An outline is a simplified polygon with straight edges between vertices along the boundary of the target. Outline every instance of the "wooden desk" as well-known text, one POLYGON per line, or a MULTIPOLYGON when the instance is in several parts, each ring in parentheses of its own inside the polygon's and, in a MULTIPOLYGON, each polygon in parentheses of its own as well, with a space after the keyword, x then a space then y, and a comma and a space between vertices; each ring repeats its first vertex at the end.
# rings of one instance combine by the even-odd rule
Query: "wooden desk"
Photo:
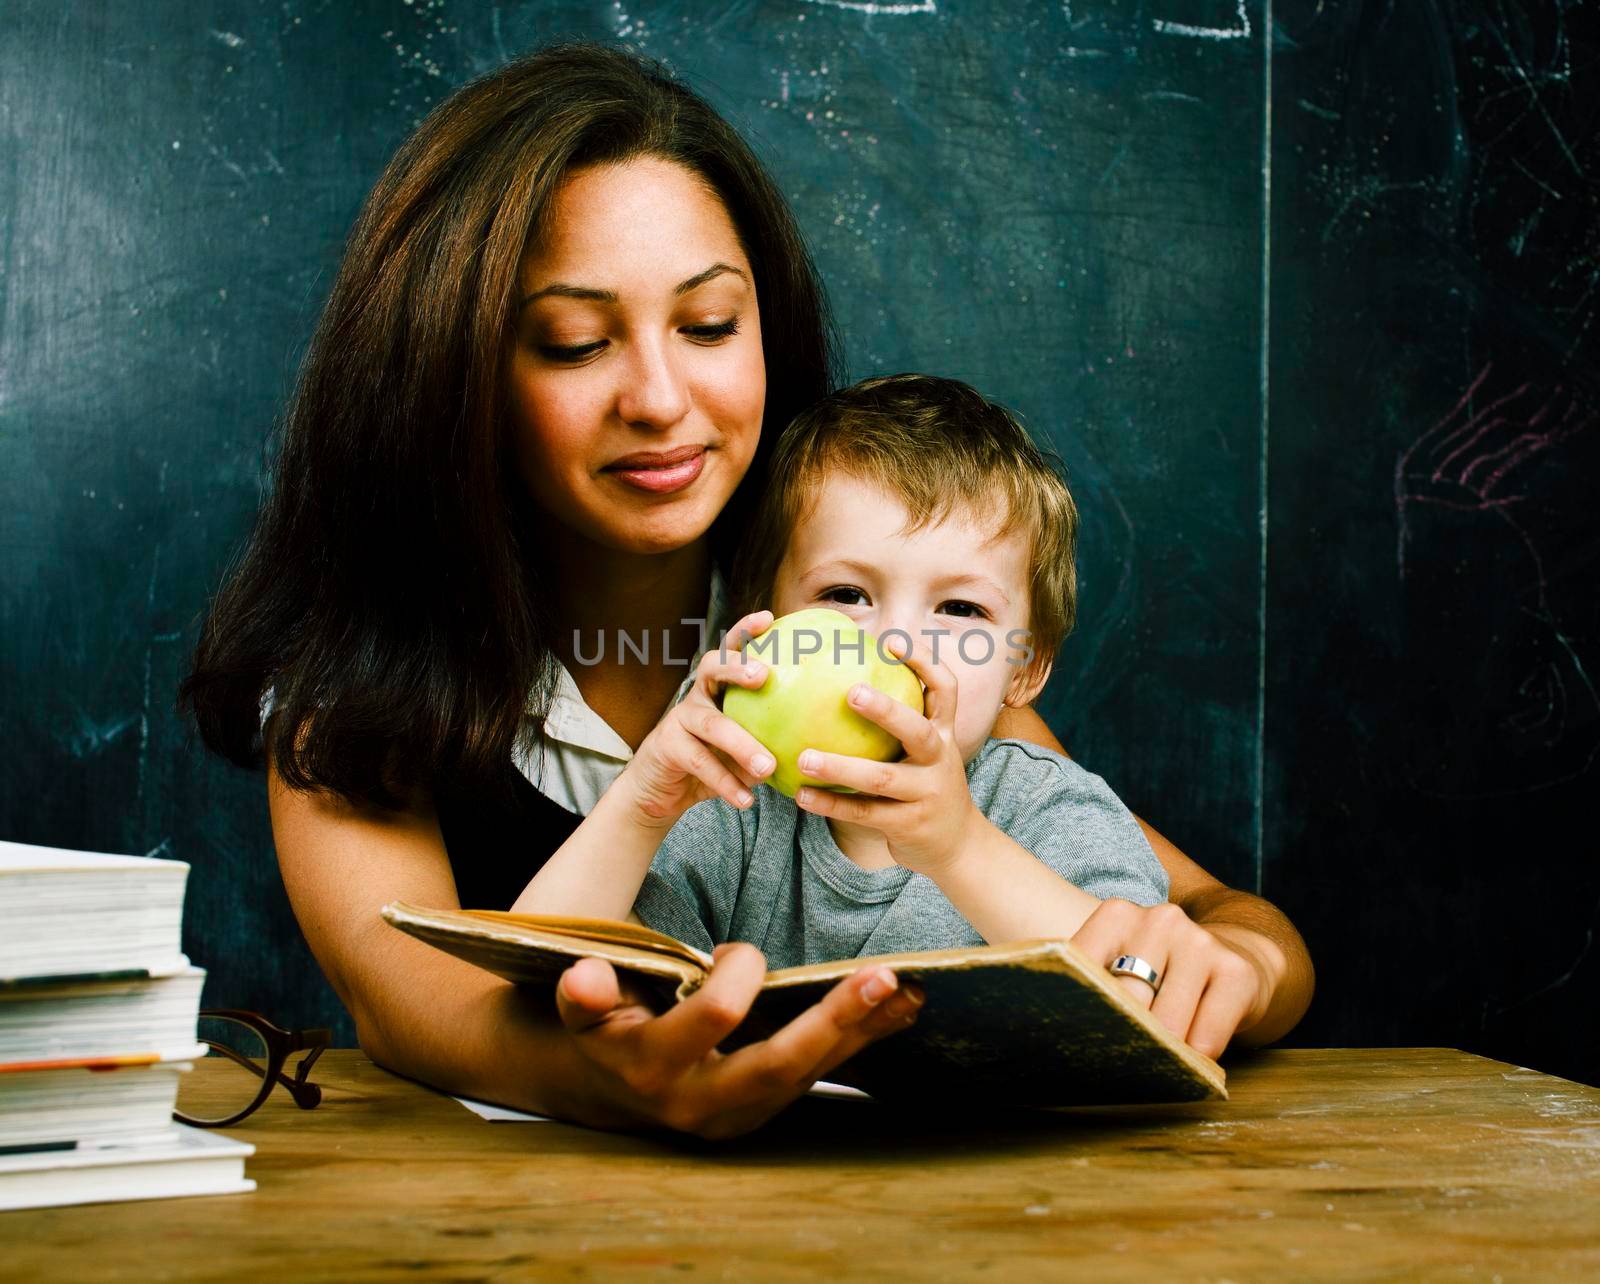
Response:
POLYGON ((807 1100, 755 1137, 717 1146, 599 1133, 554 1123, 487 1124, 451 1100, 381 1072, 357 1052, 331 1052, 319 1067, 325 1103, 304 1114, 282 1093, 236 1133, 259 1147, 247 1168, 260 1185, 253 1195, 0 1213, 0 1277, 26 1279, 239 1277, 284 1280, 643 1276, 780 1280, 1106 1277, 1249 1278, 1267 1275, 1458 1278, 1600 1276, 1600 1091, 1452 1050, 1274 1051, 1231 1063, 1231 1101, 1206 1105, 916 1121, 868 1102, 807 1100))

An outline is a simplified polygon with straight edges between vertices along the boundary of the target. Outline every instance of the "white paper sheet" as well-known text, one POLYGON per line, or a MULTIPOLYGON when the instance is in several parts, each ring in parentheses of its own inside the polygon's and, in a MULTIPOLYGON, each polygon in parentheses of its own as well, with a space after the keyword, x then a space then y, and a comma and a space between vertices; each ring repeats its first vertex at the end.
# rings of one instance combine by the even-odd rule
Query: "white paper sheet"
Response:
MULTIPOLYGON (((458 1102, 483 1119, 492 1122, 550 1122, 550 1117, 521 1111, 464 1097, 454 1097, 458 1102)), ((822 1081, 817 1081, 807 1095, 817 1097, 858 1100, 871 1100, 869 1095, 856 1088, 822 1081)))

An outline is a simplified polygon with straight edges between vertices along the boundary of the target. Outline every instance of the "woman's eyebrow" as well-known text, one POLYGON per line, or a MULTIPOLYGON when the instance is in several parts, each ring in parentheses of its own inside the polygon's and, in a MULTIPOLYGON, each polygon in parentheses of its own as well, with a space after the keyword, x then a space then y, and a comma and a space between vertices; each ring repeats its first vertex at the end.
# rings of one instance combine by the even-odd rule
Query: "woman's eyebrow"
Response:
POLYGON ((748 282, 746 274, 738 268, 725 262, 718 262, 696 275, 680 283, 674 290, 675 295, 682 295, 688 293, 709 281, 721 275, 731 273, 748 282))
MULTIPOLYGON (((618 303, 618 295, 614 291, 562 283, 553 283, 523 298, 518 305, 518 310, 539 299, 546 297, 560 297, 611 304, 618 303)), ((747 274, 733 265, 723 262, 718 262, 680 283, 673 290, 674 295, 681 296, 690 292, 718 276, 731 273, 748 282, 747 274)))
POLYGON ((604 290, 561 283, 556 283, 544 287, 522 299, 518 310, 537 300, 546 297, 559 297, 616 304, 618 297, 614 291, 604 290))

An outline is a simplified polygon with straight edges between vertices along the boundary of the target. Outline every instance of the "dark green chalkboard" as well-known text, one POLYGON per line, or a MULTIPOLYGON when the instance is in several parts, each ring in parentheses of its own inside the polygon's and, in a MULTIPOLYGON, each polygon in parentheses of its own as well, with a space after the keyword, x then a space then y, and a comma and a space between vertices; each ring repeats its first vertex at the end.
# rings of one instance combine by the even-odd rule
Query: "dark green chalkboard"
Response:
POLYGON ((1282 14, 1274 77, 1267 885, 1305 925, 1319 966, 1320 997, 1303 1038, 1459 1046, 1600 1083, 1600 851, 1594 824, 1600 721, 1600 20, 1593 3, 1408 0, 1405 4, 1294 5, 1282 14))
POLYGON ((1251 888, 1261 875, 1262 356, 1267 36, 1263 0, 941 0, 902 4, 777 0, 555 4, 107 3, 13 0, 0 13, 0 509, 0 679, 5 683, 0 832, 18 840, 178 856, 194 863, 188 948, 212 972, 209 1000, 261 1007, 282 1021, 322 1021, 333 1010, 278 887, 261 780, 208 759, 171 711, 199 615, 255 511, 268 438, 362 195, 413 122, 452 87, 541 42, 574 35, 630 44, 678 67, 751 135, 794 202, 836 303, 853 375, 914 368, 958 376, 1016 407, 1065 456, 1084 515, 1082 615, 1042 706, 1070 749, 1217 874, 1251 888))

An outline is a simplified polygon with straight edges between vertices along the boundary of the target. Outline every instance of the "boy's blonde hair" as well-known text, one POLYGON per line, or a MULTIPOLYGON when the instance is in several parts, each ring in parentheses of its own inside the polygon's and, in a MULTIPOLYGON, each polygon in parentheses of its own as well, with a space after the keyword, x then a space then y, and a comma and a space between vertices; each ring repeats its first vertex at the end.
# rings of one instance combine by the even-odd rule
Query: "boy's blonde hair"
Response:
POLYGON ((772 455, 763 498, 733 568, 732 593, 740 614, 769 605, 775 579, 793 531, 814 502, 826 473, 836 469, 898 496, 909 512, 912 532, 964 509, 981 519, 993 516, 1000 531, 1020 526, 1030 536, 1030 680, 1045 670, 1076 623, 1075 558, 1078 516, 1058 459, 1042 451, 1013 414, 962 382, 919 373, 871 378, 834 393, 799 414, 782 433, 772 455))

